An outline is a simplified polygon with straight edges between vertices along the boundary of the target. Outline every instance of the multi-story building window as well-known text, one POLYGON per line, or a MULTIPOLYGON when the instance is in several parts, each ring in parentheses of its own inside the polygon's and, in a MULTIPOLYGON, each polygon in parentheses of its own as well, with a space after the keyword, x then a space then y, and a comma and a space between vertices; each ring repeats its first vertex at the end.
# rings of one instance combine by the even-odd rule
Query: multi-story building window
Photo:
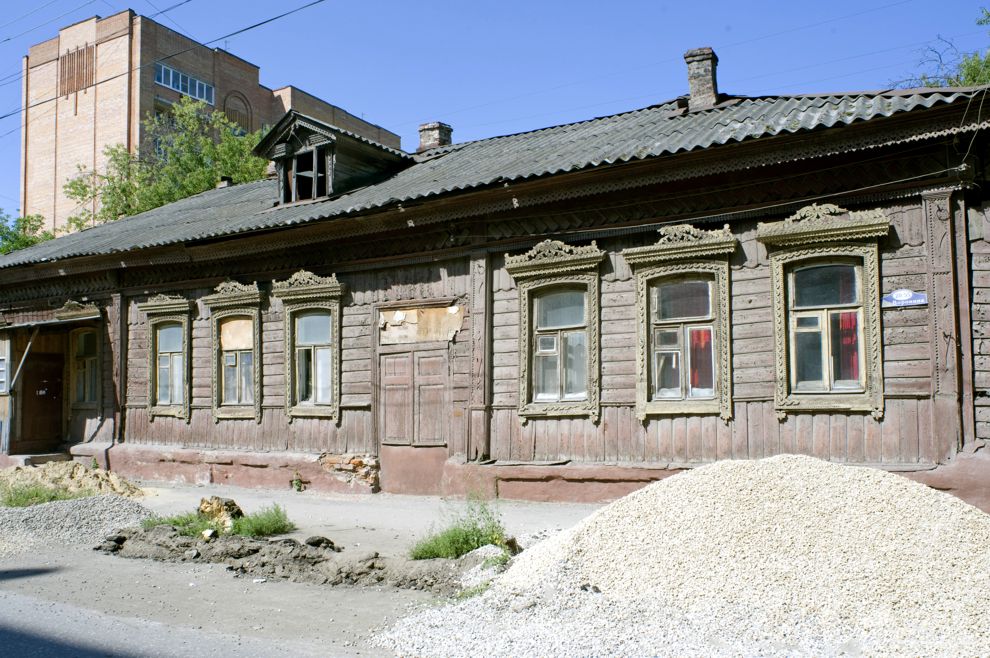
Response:
POLYGON ((155 64, 155 82, 183 94, 211 105, 215 105, 215 90, 212 84, 204 82, 159 62, 155 64))

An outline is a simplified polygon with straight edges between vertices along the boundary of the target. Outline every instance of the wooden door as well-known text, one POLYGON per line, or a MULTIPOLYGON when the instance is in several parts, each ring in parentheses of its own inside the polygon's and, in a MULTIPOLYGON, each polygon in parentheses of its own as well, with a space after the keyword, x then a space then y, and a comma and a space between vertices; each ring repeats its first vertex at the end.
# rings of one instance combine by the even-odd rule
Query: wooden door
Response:
POLYGON ((446 350, 424 350, 384 354, 380 355, 379 386, 379 434, 381 443, 391 445, 446 446, 451 413, 446 350))
POLYGON ((36 353, 28 356, 19 390, 21 398, 21 417, 19 437, 12 445, 12 452, 45 452, 57 449, 61 445, 63 428, 63 381, 64 359, 62 354, 36 353))

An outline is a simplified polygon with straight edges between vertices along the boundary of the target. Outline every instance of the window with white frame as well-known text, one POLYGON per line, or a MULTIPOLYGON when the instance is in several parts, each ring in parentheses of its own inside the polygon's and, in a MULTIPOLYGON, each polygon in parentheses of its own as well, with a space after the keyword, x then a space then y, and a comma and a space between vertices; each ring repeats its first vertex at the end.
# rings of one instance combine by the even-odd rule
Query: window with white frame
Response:
POLYGON ((712 300, 713 280, 705 278, 668 278, 653 282, 650 289, 651 307, 650 355, 651 359, 651 400, 707 400, 716 397, 715 326, 712 300))
POLYGON ((99 373, 98 362, 98 333, 90 328, 72 333, 72 399, 75 404, 82 405, 95 404, 98 399, 99 373))
POLYGON ((255 400, 254 378, 254 320, 248 316, 242 317, 234 316, 220 321, 220 364, 221 404, 232 406, 253 405, 255 400))
POLYGON ((582 401, 588 399, 588 372, 587 289, 545 290, 533 295, 534 313, 532 364, 532 402, 582 401))
POLYGON ((328 311, 307 311, 293 314, 294 320, 294 333, 293 337, 295 382, 294 401, 296 405, 314 406, 331 404, 333 400, 333 374, 332 317, 328 311))
POLYGON ((10 380, 11 375, 10 370, 10 341, 6 338, 0 338, 0 394, 5 394, 9 392, 10 380))
POLYGON ((178 92, 211 105, 215 105, 215 90, 213 86, 159 62, 155 66, 155 83, 170 88, 178 92))
POLYGON ((155 391, 155 403, 159 406, 177 406, 183 404, 185 390, 184 347, 183 325, 178 322, 158 323, 155 327, 155 350, 156 354, 155 391))
POLYGON ((793 393, 858 392, 864 391, 863 350, 863 324, 862 261, 806 264, 793 266, 788 274, 789 336, 791 385, 793 393))

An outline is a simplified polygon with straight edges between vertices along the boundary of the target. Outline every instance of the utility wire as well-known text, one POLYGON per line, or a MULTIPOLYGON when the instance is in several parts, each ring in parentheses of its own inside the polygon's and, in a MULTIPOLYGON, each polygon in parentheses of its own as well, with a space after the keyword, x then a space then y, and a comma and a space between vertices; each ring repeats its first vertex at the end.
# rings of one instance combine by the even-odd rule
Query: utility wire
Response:
POLYGON ((31 10, 7 22, 0 25, 0 30, 38 12, 60 1, 61 0, 50 0, 50 1, 31 10))
POLYGON ((27 30, 0 40, 0 44, 5 43, 39 29, 59 20, 64 17, 82 8, 95 3, 97 0, 87 0, 87 1, 60 15, 27 30))

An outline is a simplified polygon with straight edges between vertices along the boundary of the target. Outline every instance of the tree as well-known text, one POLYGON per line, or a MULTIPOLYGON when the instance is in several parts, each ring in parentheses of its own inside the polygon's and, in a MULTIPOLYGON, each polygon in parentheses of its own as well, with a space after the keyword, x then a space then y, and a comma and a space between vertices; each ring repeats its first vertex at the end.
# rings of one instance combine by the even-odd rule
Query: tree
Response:
POLYGON ((51 231, 42 230, 44 223, 44 218, 39 215, 31 215, 23 217, 12 218, 0 209, 0 254, 7 254, 16 250, 26 248, 53 238, 55 234, 51 231))
MULTIPOLYGON (((911 87, 960 87, 986 85, 990 80, 990 49, 982 54, 978 52, 962 52, 949 40, 939 37, 940 45, 927 48, 920 64, 924 72, 898 83, 898 86, 911 87)), ((981 17, 975 22, 979 25, 990 25, 990 10, 981 7, 981 17)))
POLYGON ((268 162, 251 154, 261 137, 261 130, 246 134, 221 111, 210 111, 205 103, 184 97, 172 106, 170 113, 149 117, 143 122, 146 136, 137 156, 130 154, 124 145, 118 144, 105 148, 106 166, 102 172, 80 167, 77 175, 64 185, 65 194, 79 204, 80 210, 67 221, 71 231, 146 211, 213 188, 224 177, 230 177, 235 184, 264 178, 268 162))

